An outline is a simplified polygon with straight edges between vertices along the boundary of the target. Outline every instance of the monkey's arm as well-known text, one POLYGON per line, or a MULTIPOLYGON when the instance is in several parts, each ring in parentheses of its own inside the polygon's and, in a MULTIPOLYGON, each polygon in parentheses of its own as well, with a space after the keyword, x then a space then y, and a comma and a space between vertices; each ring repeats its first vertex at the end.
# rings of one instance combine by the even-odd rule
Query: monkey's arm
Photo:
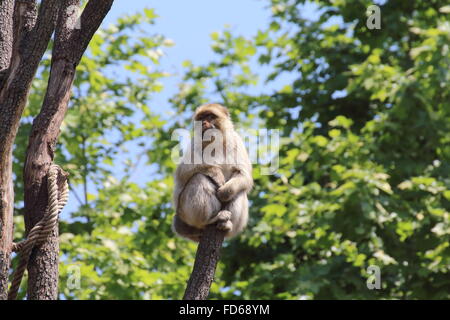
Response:
POLYGON ((232 200, 235 196, 241 192, 249 193, 253 186, 253 181, 251 176, 251 172, 241 169, 242 170, 235 171, 232 176, 231 179, 226 182, 223 186, 219 188, 217 192, 217 196, 221 202, 226 202, 232 200))
POLYGON ((217 197, 223 202, 228 202, 241 192, 249 193, 253 186, 252 171, 252 166, 248 155, 243 142, 239 135, 236 133, 234 133, 234 137, 236 148, 235 155, 236 159, 236 163, 233 169, 233 173, 231 177, 223 186, 218 189, 217 193, 217 197))
POLYGON ((206 164, 187 164, 181 163, 177 168, 175 174, 175 180, 176 184, 183 187, 189 180, 193 176, 198 173, 202 173, 214 180, 214 181, 218 186, 222 186, 225 182, 225 179, 221 169, 219 167, 206 164))

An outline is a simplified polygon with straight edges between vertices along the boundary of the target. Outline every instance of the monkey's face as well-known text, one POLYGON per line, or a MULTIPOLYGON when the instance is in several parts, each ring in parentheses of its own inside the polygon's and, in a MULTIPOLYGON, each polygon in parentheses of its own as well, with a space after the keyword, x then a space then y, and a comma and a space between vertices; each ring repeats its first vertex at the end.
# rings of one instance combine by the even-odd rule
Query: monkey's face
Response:
POLYGON ((218 117, 214 113, 208 112, 205 112, 198 114, 196 118, 194 119, 197 121, 201 121, 202 123, 202 133, 210 129, 220 129, 219 124, 218 117))
POLYGON ((202 134, 204 134, 207 130, 214 129, 220 130, 222 133, 226 133, 228 129, 229 131, 233 126, 229 117, 229 113, 227 108, 219 104, 207 104, 197 108, 194 117, 194 121, 201 121, 202 125, 202 134))

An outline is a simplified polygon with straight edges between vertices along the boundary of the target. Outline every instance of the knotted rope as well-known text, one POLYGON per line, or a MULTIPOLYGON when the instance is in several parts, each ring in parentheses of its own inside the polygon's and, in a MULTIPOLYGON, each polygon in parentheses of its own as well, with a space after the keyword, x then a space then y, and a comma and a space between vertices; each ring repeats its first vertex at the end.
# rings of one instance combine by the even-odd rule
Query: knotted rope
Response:
POLYGON ((38 246, 44 243, 49 235, 57 224, 59 214, 62 210, 68 200, 69 191, 67 179, 65 179, 60 194, 58 191, 58 176, 60 169, 58 165, 51 165, 48 172, 47 183, 49 199, 47 208, 43 217, 30 231, 28 235, 28 238, 17 243, 13 243, 12 250, 14 252, 19 252, 20 256, 19 264, 16 270, 15 270, 12 282, 8 295, 8 299, 12 300, 16 299, 17 295, 24 272, 27 267, 30 256, 33 248, 38 246))

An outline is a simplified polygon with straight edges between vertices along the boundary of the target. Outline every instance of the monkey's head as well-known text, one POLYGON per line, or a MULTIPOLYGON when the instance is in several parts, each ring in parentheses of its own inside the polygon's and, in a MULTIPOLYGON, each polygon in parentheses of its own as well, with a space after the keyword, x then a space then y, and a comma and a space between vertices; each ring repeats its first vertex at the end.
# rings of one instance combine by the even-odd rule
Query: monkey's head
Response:
POLYGON ((194 121, 202 121, 202 130, 203 134, 206 130, 214 128, 218 129, 224 132, 233 127, 228 109, 220 104, 206 104, 197 108, 194 115, 194 121))

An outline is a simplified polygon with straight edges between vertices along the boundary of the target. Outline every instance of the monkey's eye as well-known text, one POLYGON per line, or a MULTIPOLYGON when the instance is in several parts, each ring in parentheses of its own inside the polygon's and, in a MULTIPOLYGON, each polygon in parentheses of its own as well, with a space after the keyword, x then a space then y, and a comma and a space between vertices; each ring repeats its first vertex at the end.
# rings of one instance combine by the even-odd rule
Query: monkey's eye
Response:
POLYGON ((198 121, 208 120, 208 121, 216 119, 218 117, 215 114, 211 113, 206 113, 199 115, 197 118, 198 121))

